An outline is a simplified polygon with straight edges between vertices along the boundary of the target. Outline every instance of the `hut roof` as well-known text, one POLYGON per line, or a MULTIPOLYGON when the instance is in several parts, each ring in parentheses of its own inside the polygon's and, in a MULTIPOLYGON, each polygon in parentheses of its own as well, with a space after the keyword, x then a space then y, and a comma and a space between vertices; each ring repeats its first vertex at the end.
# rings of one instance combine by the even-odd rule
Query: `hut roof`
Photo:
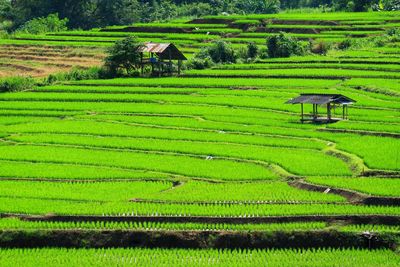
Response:
POLYGON ((161 59, 183 60, 187 60, 185 56, 183 54, 174 44, 170 43, 157 43, 147 42, 149 43, 145 43, 143 47, 140 51, 141 52, 148 52, 158 54, 161 59))
POLYGON ((329 103, 346 105, 355 103, 356 101, 340 94, 301 94, 301 95, 286 102, 288 104, 301 104, 305 103, 312 104, 316 104, 320 105, 329 103))

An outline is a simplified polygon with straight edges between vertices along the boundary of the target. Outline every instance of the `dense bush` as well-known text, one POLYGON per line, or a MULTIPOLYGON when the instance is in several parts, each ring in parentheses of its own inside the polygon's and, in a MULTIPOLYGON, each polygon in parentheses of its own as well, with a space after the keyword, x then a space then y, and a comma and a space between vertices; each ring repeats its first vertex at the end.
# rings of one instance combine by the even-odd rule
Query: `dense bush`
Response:
POLYGON ((102 67, 92 67, 88 69, 84 69, 76 67, 75 67, 70 70, 71 71, 51 74, 44 80, 45 84, 52 84, 61 81, 68 81, 87 80, 112 78, 113 76, 106 68, 102 67))
POLYGON ((207 53, 214 63, 235 63, 237 58, 236 52, 235 51, 230 44, 222 40, 216 40, 218 41, 214 41, 212 45, 206 49, 206 53, 207 53))
POLYGON ((190 69, 204 69, 211 68, 214 64, 211 58, 209 57, 202 58, 198 57, 194 57, 190 59, 189 59, 185 65, 185 68, 190 69))
POLYGON ((131 36, 126 38, 116 41, 114 45, 107 50, 108 55, 105 59, 105 66, 109 69, 112 74, 113 72, 115 77, 118 72, 122 71, 129 75, 140 68, 140 50, 143 46, 143 43, 139 42, 136 37, 131 36))
POLYGON ((278 34, 267 38, 267 40, 268 54, 270 58, 287 57, 289 57, 293 55, 301 55, 305 54, 305 49, 298 40, 282 32, 278 34))
POLYGON ((319 42, 310 43, 311 48, 311 52, 315 54, 326 55, 330 47, 326 42, 321 41, 319 42))
MULTIPOLYGON (((240 53, 234 50, 230 44, 222 40, 218 40, 213 42, 211 46, 204 48, 199 52, 195 54, 193 58, 192 58, 185 64, 185 68, 190 69, 204 69, 211 68, 215 64, 236 63, 238 57, 240 53)), ((247 51, 244 47, 245 51, 243 57, 246 57, 247 51)))
POLYGON ((51 14, 46 17, 41 17, 33 19, 25 23, 18 31, 21 32, 32 34, 40 34, 48 32, 55 32, 64 31, 68 29, 67 27, 68 19, 63 19, 61 20, 58 16, 58 14, 51 14))
POLYGON ((400 10, 400 0, 383 0, 381 8, 388 11, 393 11, 400 10))
POLYGON ((278 13, 280 9, 280 0, 244 0, 240 1, 235 1, 237 2, 236 7, 246 13, 259 13, 263 14, 278 13))
POLYGON ((30 77, 16 76, 18 77, 12 77, 1 79, 0 80, 0 92, 15 92, 27 90, 31 89, 34 87, 35 83, 34 79, 30 77))
POLYGON ((247 57, 253 59, 257 57, 258 55, 258 46, 254 43, 249 43, 247 46, 247 57))

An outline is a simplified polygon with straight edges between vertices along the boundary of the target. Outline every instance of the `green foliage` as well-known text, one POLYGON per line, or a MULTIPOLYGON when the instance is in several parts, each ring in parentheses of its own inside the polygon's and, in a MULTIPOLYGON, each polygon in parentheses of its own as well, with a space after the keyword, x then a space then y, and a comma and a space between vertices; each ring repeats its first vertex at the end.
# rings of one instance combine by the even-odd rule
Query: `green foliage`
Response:
POLYGON ((110 78, 112 77, 112 73, 109 72, 109 70, 103 67, 92 67, 87 69, 83 69, 78 67, 73 67, 70 71, 66 72, 57 73, 51 74, 45 79, 45 84, 49 85, 57 82, 68 81, 91 80, 99 79, 110 78))
POLYGON ((236 0, 236 7, 240 10, 246 14, 252 14, 256 13, 265 14, 278 13, 280 9, 280 0, 236 0))
POLYGON ((329 44, 325 42, 321 41, 319 42, 314 42, 310 43, 311 47, 311 52, 316 54, 325 55, 327 54, 330 48, 329 44))
POLYGON ((12 77, 0 79, 0 92, 16 92, 23 91, 31 89, 35 86, 35 82, 33 78, 29 77, 17 76, 16 77, 12 77))
POLYGON ((384 10, 391 11, 396 11, 400 10, 400 0, 382 0, 381 2, 381 6, 382 6, 384 10))
POLYGON ((267 38, 267 40, 268 54, 270 58, 289 57, 295 55, 303 55, 305 54, 305 50, 304 48, 298 40, 292 37, 285 33, 282 32, 278 34, 267 38))
POLYGON ((212 45, 208 47, 207 46, 206 52, 215 64, 216 63, 235 63, 237 58, 235 51, 230 44, 222 40, 216 40, 218 41, 214 41, 212 45))
POLYGON ((35 34, 40 34, 50 32, 58 32, 67 30, 67 27, 68 19, 60 19, 57 13, 55 14, 51 14, 46 17, 43 17, 35 18, 31 20, 26 22, 23 26, 18 29, 18 32, 24 33, 35 34))
POLYGON ((210 67, 214 66, 214 62, 212 60, 209 56, 204 57, 196 56, 197 57, 190 58, 185 64, 186 69, 196 69, 198 70, 212 68, 210 67))
POLYGON ((108 55, 105 59, 105 66, 109 68, 112 73, 116 74, 121 71, 125 71, 129 76, 134 71, 140 68, 141 56, 140 50, 143 46, 143 43, 139 42, 137 38, 138 37, 130 36, 129 37, 116 41, 114 45, 108 49, 108 55))
POLYGON ((195 2, 191 3, 182 3, 184 4, 178 6, 178 14, 185 17, 187 16, 192 17, 200 17, 215 13, 215 11, 210 4, 211 3, 201 2, 195 2))
MULTIPOLYGON (((0 230, 32 230, 36 229, 57 230, 83 229, 100 230, 154 230, 165 230, 172 231, 193 230, 212 231, 216 230, 245 231, 262 231, 267 232, 278 231, 282 231, 286 232, 293 231, 322 230, 328 226, 323 222, 314 222, 282 223, 256 224, 232 224, 222 223, 218 224, 210 223, 182 223, 160 222, 105 222, 95 222, 97 223, 83 221, 77 222, 63 222, 41 221, 25 221, 15 218, 5 218, 0 220, 0 230)), ((368 227, 364 225, 360 227, 368 227)))
POLYGON ((389 249, 374 249, 370 250, 356 249, 334 249, 330 248, 322 249, 272 249, 268 250, 258 249, 174 249, 157 248, 155 249, 141 248, 71 249, 63 248, 36 248, 34 249, 1 249, 0 254, 0 266, 24 266, 28 263, 32 266, 48 266, 54 263, 59 267, 80 266, 92 267, 97 266, 152 266, 156 267, 165 266, 174 266, 178 267, 191 266, 203 267, 210 266, 228 267, 235 266, 267 266, 279 266, 283 267, 300 266, 318 267, 325 266, 339 266, 343 267, 366 266, 378 266, 382 267, 399 266, 399 257, 397 253, 389 249))
POLYGON ((254 43, 249 43, 247 46, 247 57, 253 59, 257 57, 258 55, 259 50, 257 45, 254 43))

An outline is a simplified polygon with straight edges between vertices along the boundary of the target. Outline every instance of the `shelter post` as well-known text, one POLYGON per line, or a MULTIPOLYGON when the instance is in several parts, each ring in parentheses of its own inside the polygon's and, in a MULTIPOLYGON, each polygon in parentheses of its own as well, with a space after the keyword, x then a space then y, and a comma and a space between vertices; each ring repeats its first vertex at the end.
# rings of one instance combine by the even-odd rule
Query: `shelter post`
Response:
POLYGON ((345 117, 345 105, 343 105, 342 109, 343 107, 343 111, 342 118, 344 121, 345 117))
POLYGON ((304 110, 303 103, 301 103, 301 122, 304 123, 304 110))
POLYGON ((331 104, 329 103, 327 103, 327 118, 329 122, 331 119, 331 104))

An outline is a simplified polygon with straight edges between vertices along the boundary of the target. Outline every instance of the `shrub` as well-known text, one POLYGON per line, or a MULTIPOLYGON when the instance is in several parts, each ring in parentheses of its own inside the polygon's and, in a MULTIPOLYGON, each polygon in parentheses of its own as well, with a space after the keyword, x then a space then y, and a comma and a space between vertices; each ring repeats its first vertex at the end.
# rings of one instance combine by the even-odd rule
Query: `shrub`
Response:
POLYGON ((136 70, 140 68, 140 50, 144 44, 138 41, 137 37, 131 36, 120 40, 116 41, 114 45, 108 49, 108 55, 105 59, 105 66, 109 68, 110 72, 116 76, 119 71, 125 71, 128 75, 133 73, 136 70))
POLYGON ((391 28, 387 30, 387 35, 389 36, 393 36, 400 35, 400 28, 391 28))
POLYGON ((253 59, 257 57, 258 55, 258 46, 254 43, 249 43, 247 46, 247 57, 253 59))
POLYGON ((304 55, 305 53, 305 49, 297 39, 293 38, 286 34, 282 32, 280 33, 272 36, 268 38, 267 39, 268 54, 270 58, 289 57, 293 55, 304 55))
POLYGON ((266 47, 261 47, 259 50, 259 58, 264 59, 269 58, 268 48, 266 47))
POLYGON ((231 45, 226 42, 221 40, 218 40, 214 42, 212 46, 208 47, 206 51, 214 63, 235 63, 237 58, 235 51, 231 46, 231 45))
POLYGON ((211 58, 209 57, 203 58, 195 57, 189 60, 188 60, 185 66, 188 69, 204 69, 211 68, 214 64, 211 58))
POLYGON ((18 77, 13 77, 5 78, 0 80, 0 92, 15 92, 27 90, 32 89, 35 85, 35 81, 33 78, 29 77, 17 76, 18 77))
POLYGON ((330 47, 326 42, 321 41, 317 43, 311 43, 311 52, 315 54, 326 55, 330 47))
POLYGON ((344 50, 349 49, 352 45, 352 40, 350 39, 346 39, 344 40, 338 44, 338 48, 342 50, 344 50))
POLYGON ((391 11, 393 11, 400 10, 400 0, 383 0, 382 3, 382 4, 384 8, 384 10, 391 11))
POLYGON ((32 34, 40 34, 48 32, 55 32, 64 31, 68 30, 67 26, 68 20, 67 18, 61 20, 58 15, 56 12, 55 14, 51 14, 46 17, 35 18, 29 21, 22 25, 22 27, 17 31, 20 32, 32 34))
POLYGON ((49 75, 45 80, 45 84, 52 84, 61 81, 68 81, 87 80, 112 78, 114 76, 109 73, 108 69, 101 67, 92 67, 88 69, 84 69, 76 67, 74 67, 68 72, 63 72, 52 74, 49 75))

